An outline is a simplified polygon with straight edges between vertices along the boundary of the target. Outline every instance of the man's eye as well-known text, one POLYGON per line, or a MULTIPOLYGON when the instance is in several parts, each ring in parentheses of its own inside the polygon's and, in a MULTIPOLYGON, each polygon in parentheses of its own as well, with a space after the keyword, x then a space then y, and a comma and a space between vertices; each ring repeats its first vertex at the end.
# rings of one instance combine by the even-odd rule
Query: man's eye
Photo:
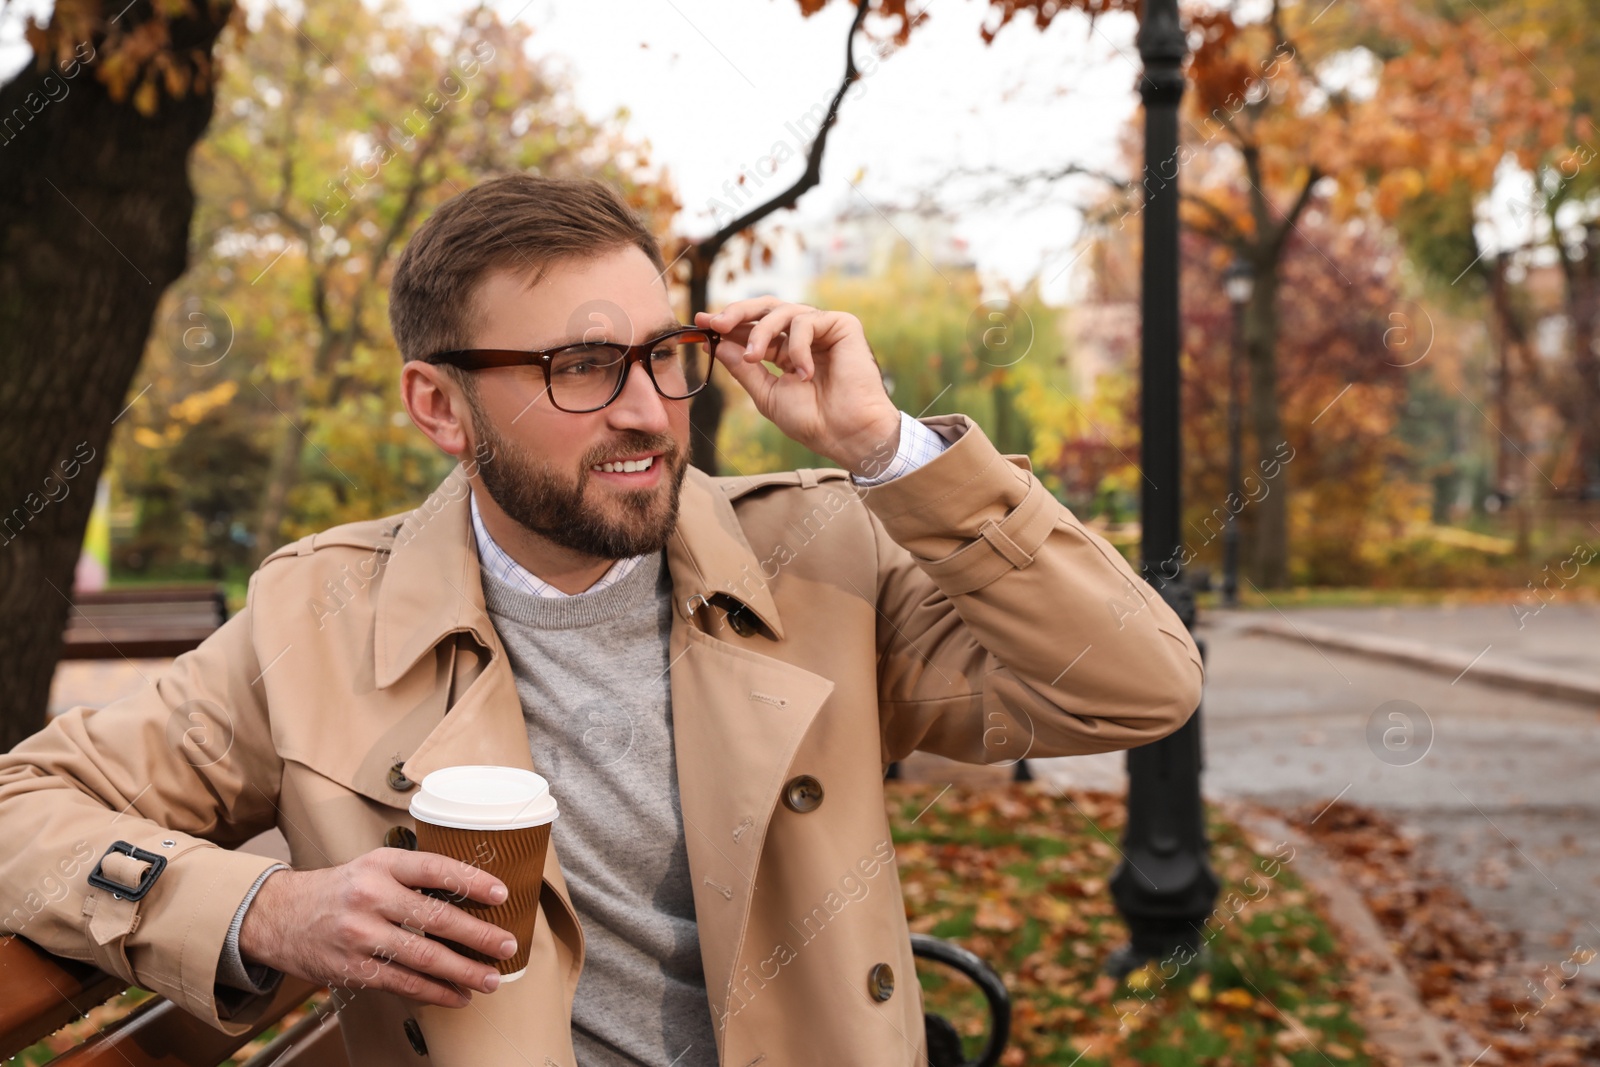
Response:
POLYGON ((560 376, 578 378, 604 373, 618 358, 615 352, 604 348, 587 351, 574 351, 561 354, 554 360, 551 368, 553 373, 560 376))

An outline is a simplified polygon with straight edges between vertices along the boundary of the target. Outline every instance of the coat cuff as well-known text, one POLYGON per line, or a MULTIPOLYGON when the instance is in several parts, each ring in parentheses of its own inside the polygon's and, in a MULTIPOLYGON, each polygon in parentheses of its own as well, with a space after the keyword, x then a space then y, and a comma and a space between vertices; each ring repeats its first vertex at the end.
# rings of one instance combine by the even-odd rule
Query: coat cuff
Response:
POLYGON ((171 860, 139 906, 138 922, 121 945, 131 974, 123 975, 137 985, 166 997, 213 1028, 232 1034, 243 1033, 271 1005, 271 996, 248 994, 219 1003, 216 996, 220 964, 230 925, 240 903, 268 870, 281 864, 274 858, 230 850, 180 833, 161 831, 163 838, 177 841, 171 860))
POLYGON ((947 595, 958 595, 982 587, 1011 569, 1026 567, 1064 512, 1032 474, 1027 455, 1002 455, 979 426, 963 413, 922 419, 923 424, 951 443, 938 457, 892 481, 858 490, 869 508, 891 538, 912 554, 947 595))

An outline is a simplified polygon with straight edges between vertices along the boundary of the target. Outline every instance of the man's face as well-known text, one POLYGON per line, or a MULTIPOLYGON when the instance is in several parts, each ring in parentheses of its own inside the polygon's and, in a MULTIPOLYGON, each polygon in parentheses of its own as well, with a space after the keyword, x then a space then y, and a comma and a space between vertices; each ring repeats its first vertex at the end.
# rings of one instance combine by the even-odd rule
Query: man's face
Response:
MULTIPOLYGON (((565 548, 601 559, 617 559, 660 551, 675 526, 681 483, 688 466, 689 401, 661 398, 642 368, 634 365, 617 400, 596 412, 568 413, 553 406, 545 392, 543 373, 538 367, 493 369, 470 374, 475 389, 469 392, 475 442, 491 457, 477 467, 485 489, 502 511, 532 533, 565 548), (651 457, 649 468, 640 472, 607 472, 596 468, 603 462, 651 457)), ((472 347, 538 350, 580 340, 640 343, 678 325, 657 270, 644 253, 632 246, 591 259, 554 264, 531 290, 515 273, 495 272, 480 283, 472 347)))

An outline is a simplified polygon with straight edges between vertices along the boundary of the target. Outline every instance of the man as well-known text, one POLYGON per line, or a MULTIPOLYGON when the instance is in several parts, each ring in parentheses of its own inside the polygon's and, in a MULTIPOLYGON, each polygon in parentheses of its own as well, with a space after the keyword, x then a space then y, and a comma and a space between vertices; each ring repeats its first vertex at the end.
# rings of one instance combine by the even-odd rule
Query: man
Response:
POLYGON ((1158 739, 1183 723, 1200 699, 1200 657, 1180 621, 1114 550, 1050 497, 1021 456, 1002 456, 965 415, 913 419, 894 408, 856 318, 767 298, 738 302, 677 332, 657 243, 607 186, 517 175, 488 182, 449 201, 417 232, 396 268, 390 302, 406 409, 419 429, 461 464, 416 511, 332 528, 277 550, 251 578, 246 608, 144 690, 101 710, 74 708, 0 761, 0 837, 24 844, 0 859, 0 903, 30 939, 161 993, 220 1029, 242 1031, 285 972, 338 988, 342 1032, 353 1063, 609 1065, 908 1064, 924 1062, 921 1007, 883 800, 884 768, 917 748, 974 763, 1121 749, 1158 739), (505 959, 516 947, 507 933, 417 889, 448 889, 493 904, 505 888, 481 871, 405 849, 414 783, 440 766, 503 764, 544 772, 559 803, 528 971, 510 983, 423 932, 505 959), (768 420, 841 468, 713 479, 689 467, 689 398, 709 373, 706 347, 768 420), (16 910, 43 872, 70 855, 101 857, 96 885, 77 873, 64 896, 16 910), (227 849, 276 826, 288 841, 293 866, 227 849))

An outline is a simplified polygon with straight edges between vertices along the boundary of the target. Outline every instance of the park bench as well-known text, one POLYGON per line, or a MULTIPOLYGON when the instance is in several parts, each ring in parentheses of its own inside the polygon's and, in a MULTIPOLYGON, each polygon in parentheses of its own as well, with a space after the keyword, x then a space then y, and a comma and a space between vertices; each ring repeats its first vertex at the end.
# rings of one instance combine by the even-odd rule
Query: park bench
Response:
MULTIPOLYGON (((323 992, 302 981, 285 978, 270 1007, 248 1033, 234 1038, 215 1030, 162 998, 153 998, 91 1038, 50 1060, 51 1067, 214 1067, 300 1006, 323 992)), ((0 936, 0 1060, 8 1059, 125 990, 123 982, 86 964, 56 957, 18 936, 0 936)), ((990 1027, 982 1055, 970 1064, 963 1059, 955 1027, 938 1015, 926 1016, 931 1067, 996 1067, 1009 1035, 1010 1001, 1001 979, 970 951, 926 935, 911 935, 916 956, 955 969, 970 978, 982 992, 990 1009, 990 1027)), ((335 1011, 321 1005, 273 1037, 268 1044, 245 1061, 245 1067, 349 1067, 335 1011)))
POLYGON ((171 658, 193 649, 227 620, 226 598, 220 585, 172 586, 76 593, 64 637, 62 660, 137 658, 171 658))

